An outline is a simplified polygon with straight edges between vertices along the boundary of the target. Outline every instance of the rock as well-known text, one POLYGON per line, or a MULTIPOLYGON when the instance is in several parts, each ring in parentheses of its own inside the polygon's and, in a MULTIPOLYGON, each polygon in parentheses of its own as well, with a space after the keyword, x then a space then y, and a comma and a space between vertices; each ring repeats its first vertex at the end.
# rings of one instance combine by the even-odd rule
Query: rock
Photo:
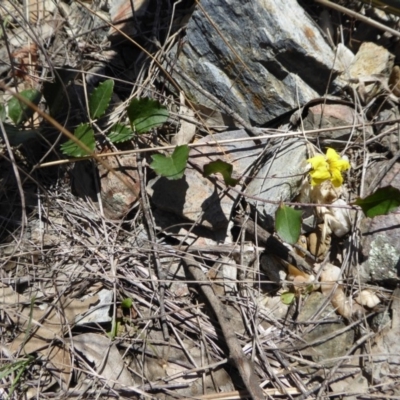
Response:
MULTIPOLYGON (((151 180, 147 186, 147 190, 155 206, 162 210, 168 211, 213 230, 226 229, 233 205, 237 195, 233 192, 224 192, 226 185, 215 185, 211 179, 203 177, 202 172, 204 164, 221 159, 233 165, 234 177, 238 177, 252 165, 261 149, 261 145, 256 145, 252 140, 244 142, 240 142, 192 148, 189 157, 191 165, 187 166, 184 177, 178 180, 169 180, 163 177, 158 177, 151 180)), ((250 138, 244 130, 216 134, 202 139, 197 143, 208 143, 226 139, 245 138, 250 138)))
POLYGON ((400 67, 397 65, 393 67, 393 68, 389 78, 389 87, 394 95, 398 97, 400 97, 400 67))
POLYGON ((375 336, 371 347, 370 356, 366 362, 365 371, 371 378, 373 385, 379 385, 381 391, 390 390, 391 395, 395 397, 400 396, 400 389, 398 383, 398 377, 400 373, 400 345, 398 333, 400 329, 400 289, 397 288, 393 294, 393 300, 391 310, 392 320, 388 322, 384 328, 375 336))
POLYGON ((364 123, 364 117, 359 115, 352 106, 341 104, 326 104, 331 101, 325 99, 319 104, 309 107, 307 114, 303 121, 304 130, 310 130, 331 128, 335 128, 343 126, 348 126, 348 128, 338 130, 326 131, 317 134, 322 146, 326 146, 338 148, 343 148, 351 136, 353 141, 359 137, 364 138, 364 134, 367 139, 373 135, 373 130, 371 126, 362 126, 358 128, 354 128, 351 126, 364 123), (342 141, 342 143, 337 142, 342 141))
POLYGON ((391 107, 393 108, 383 110, 379 113, 378 118, 379 121, 386 121, 387 123, 376 126, 376 134, 381 134, 386 131, 390 128, 393 128, 393 133, 388 133, 380 139, 380 143, 385 149, 389 150, 392 154, 396 153, 399 149, 399 138, 397 133, 400 129, 400 125, 398 121, 400 120, 400 113, 398 107, 391 107))
POLYGON ((366 42, 361 45, 350 67, 350 76, 354 79, 366 77, 373 75, 383 74, 388 77, 393 67, 394 58, 388 50, 383 47, 370 42, 366 42))
POLYGON ((378 94, 382 89, 387 87, 389 75, 393 68, 394 61, 394 57, 388 50, 383 47, 370 42, 364 42, 361 46, 354 59, 350 67, 349 72, 350 78, 357 81, 351 84, 352 87, 357 90, 362 101, 366 104, 378 94))
MULTIPOLYGON (((134 24, 130 19, 134 16, 136 18, 141 17, 146 11, 150 0, 110 0, 108 3, 110 11, 111 22, 119 28, 123 32, 129 36, 137 33, 137 24, 136 26, 137 19, 134 24)), ((116 29, 112 27, 109 32, 110 39, 113 39, 113 36, 119 35, 119 33, 116 29)))
MULTIPOLYGON (((398 245, 400 241, 400 215, 394 212, 387 215, 383 215, 372 218, 363 218, 360 224, 362 252, 364 261, 362 265, 363 273, 368 275, 372 281, 380 281, 391 282, 394 284, 399 281, 400 273, 400 251, 398 245)), ((393 167, 388 171, 380 183, 378 187, 383 187, 391 185, 400 190, 400 163, 395 163, 393 167)), ((372 182, 377 174, 387 162, 381 162, 376 164, 371 169, 367 170, 366 183, 372 182)))
POLYGON ((189 220, 214 230, 224 229, 227 225, 234 198, 226 196, 222 199, 219 198, 218 190, 212 182, 208 179, 203 177, 200 173, 189 166, 186 169, 185 174, 180 180, 169 180, 163 177, 158 177, 150 181, 147 189, 154 205, 160 209, 179 215, 189 220))
MULTIPOLYGON (((341 334, 331 336, 336 331, 344 329, 346 325, 338 319, 338 323, 324 323, 316 324, 313 329, 307 329, 306 333, 301 338, 308 343, 317 342, 318 343, 300 351, 303 356, 310 355, 315 362, 320 363, 326 361, 329 366, 336 364, 336 358, 343 357, 354 342, 354 331, 348 330, 341 334), (324 337, 331 337, 329 340, 323 341, 324 337), (333 361, 327 361, 331 359, 335 359, 333 361)), ((313 292, 306 300, 303 307, 300 312, 298 318, 298 323, 312 321, 314 315, 318 314, 319 322, 325 318, 331 319, 336 313, 330 303, 326 304, 326 298, 322 293, 317 292, 313 292), (325 303, 326 305, 322 312, 318 312, 325 303)), ((306 327, 313 326, 307 324, 306 327)))
POLYGON ((265 229, 272 229, 274 225, 275 214, 279 204, 272 204, 267 201, 290 201, 297 193, 300 183, 303 179, 302 166, 306 159, 307 151, 306 146, 306 142, 300 139, 291 139, 283 142, 283 144, 272 147, 268 153, 266 162, 246 189, 246 195, 253 196, 265 200, 266 202, 253 199, 251 197, 247 198, 248 203, 252 205, 258 212, 259 221, 265 229))
MULTIPOLYGON (((177 65, 189 77, 210 93, 222 101, 247 121, 254 124, 261 125, 293 108, 325 93, 334 62, 334 53, 325 40, 316 24, 308 16, 295 0, 282 1, 276 0, 257 0, 250 2, 219 0, 203 0, 191 17, 188 25, 186 41, 178 57, 177 65)), ((197 91, 176 72, 174 77, 188 96, 201 104, 215 109, 215 104, 197 91)))
POLYGON ((368 385, 369 387, 367 378, 362 375, 362 373, 358 373, 356 376, 352 375, 348 376, 344 379, 340 379, 333 382, 330 385, 333 392, 331 395, 335 395, 337 393, 339 397, 345 392, 345 400, 356 400, 360 398, 359 395, 364 394, 369 392, 368 385))
POLYGON ((114 174, 105 169, 100 163, 98 167, 101 184, 101 197, 103 202, 105 214, 108 218, 114 219, 118 219, 124 216, 129 211, 133 204, 135 202, 140 191, 140 183, 137 169, 136 158, 136 154, 129 154, 116 157, 108 157, 106 161, 109 167, 113 168, 116 174, 114 174), (121 177, 132 184, 136 190, 134 194, 131 189, 126 186, 118 177, 121 177))

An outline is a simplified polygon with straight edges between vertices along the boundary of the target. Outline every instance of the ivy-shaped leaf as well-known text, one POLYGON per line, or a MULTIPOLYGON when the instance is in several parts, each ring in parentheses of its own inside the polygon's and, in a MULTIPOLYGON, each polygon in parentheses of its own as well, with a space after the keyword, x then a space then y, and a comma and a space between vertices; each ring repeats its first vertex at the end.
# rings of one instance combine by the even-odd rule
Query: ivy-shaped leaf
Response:
POLYGON ((240 180, 232 178, 233 167, 232 164, 225 162, 221 160, 217 160, 204 165, 204 167, 203 172, 206 177, 214 173, 219 173, 222 175, 226 185, 231 186, 235 186, 238 182, 240 180))
POLYGON ((353 204, 360 206, 366 216, 372 218, 381 215, 385 215, 394 210, 400 205, 400 192, 398 189, 391 186, 387 186, 376 190, 375 192, 363 199, 359 198, 353 204))
POLYGON ((112 96, 114 85, 114 81, 110 79, 99 84, 96 89, 94 89, 90 96, 89 101, 89 110, 91 119, 95 119, 101 117, 105 112, 109 105, 112 96))
MULTIPOLYGON (((9 100, 8 105, 8 114, 11 120, 17 125, 28 120, 32 116, 34 112, 29 106, 24 103, 19 101, 15 96, 9 100)), ((26 99, 30 101, 36 105, 38 105, 41 99, 41 94, 38 90, 32 89, 28 89, 23 91, 18 94, 26 99)))
POLYGON ((154 128, 158 127, 162 125, 167 121, 169 114, 167 108, 161 105, 158 101, 148 98, 143 98, 139 99, 133 99, 129 105, 127 109, 127 114, 133 129, 138 133, 144 133, 149 131, 154 128))
MULTIPOLYGON (((95 148, 95 143, 94 132, 91 128, 89 124, 85 123, 78 126, 74 131, 74 135, 81 143, 85 145, 93 152, 95 148)), ((88 155, 88 153, 72 140, 69 140, 60 146, 62 152, 67 155, 71 157, 80 157, 88 155)))
POLYGON ((107 137, 113 143, 119 143, 124 142, 133 138, 134 134, 134 133, 131 128, 128 127, 121 124, 115 124, 110 130, 110 132, 107 137))
POLYGON ((189 154, 189 148, 186 144, 181 146, 177 146, 171 156, 165 156, 160 154, 152 155, 153 162, 149 166, 159 175, 166 177, 167 179, 174 180, 180 179, 184 174, 189 154))
POLYGON ((294 244, 298 241, 301 231, 301 220, 302 212, 281 204, 278 208, 275 218, 275 228, 282 240, 290 244, 294 244))

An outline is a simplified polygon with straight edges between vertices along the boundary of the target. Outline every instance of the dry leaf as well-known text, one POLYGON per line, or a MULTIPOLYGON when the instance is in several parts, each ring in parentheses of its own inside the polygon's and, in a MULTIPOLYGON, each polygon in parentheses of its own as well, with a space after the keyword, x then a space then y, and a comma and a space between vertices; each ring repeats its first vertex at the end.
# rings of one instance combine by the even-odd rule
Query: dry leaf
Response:
POLYGON ((329 263, 324 266, 320 276, 321 288, 322 293, 327 296, 331 296, 331 302, 332 306, 336 309, 338 313, 347 319, 350 319, 352 315, 358 312, 363 311, 363 309, 359 304, 355 303, 351 297, 346 297, 346 296, 342 287, 339 280, 341 273, 341 269, 329 263))
POLYGON ((370 290, 366 289, 361 291, 355 299, 355 301, 359 304, 367 307, 372 308, 379 304, 380 300, 375 293, 370 290))
POLYGON ((105 336, 92 333, 87 333, 73 337, 71 344, 75 350, 79 351, 82 355, 90 364, 94 364, 94 369, 102 378, 106 380, 108 385, 115 388, 121 386, 134 386, 135 384, 131 375, 125 367, 124 362, 115 344, 112 344, 111 340, 105 336))

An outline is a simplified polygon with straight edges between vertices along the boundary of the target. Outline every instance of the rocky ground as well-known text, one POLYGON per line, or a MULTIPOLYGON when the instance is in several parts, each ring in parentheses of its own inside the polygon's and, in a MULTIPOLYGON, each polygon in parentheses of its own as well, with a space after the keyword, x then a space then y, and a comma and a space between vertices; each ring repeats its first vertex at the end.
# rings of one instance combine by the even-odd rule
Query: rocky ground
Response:
POLYGON ((396 398, 400 396, 400 288, 400 223, 398 211, 369 218, 353 202, 388 186, 400 189, 399 166, 400 9, 392 5, 383 10, 371 6, 370 2, 285 1, 159 0, 34 1, 25 3, 5 0, 0 3, 0 241, 0 326, 1 334, 0 397, 6 399, 94 398, 291 399, 345 399, 396 398), (168 110, 168 121, 123 143, 113 143, 107 136, 116 122, 128 125, 127 107, 133 99, 154 98, 168 110), (329 147, 350 165, 337 188, 330 180, 313 187, 309 159, 326 154, 329 147), (77 159, 64 155, 61 147, 66 135, 88 119, 97 139, 94 154, 77 159), (153 154, 169 155, 177 145, 191 146, 184 177, 171 181, 150 168, 153 154), (291 245, 276 230, 276 214, 283 204, 301 212, 301 236, 291 245), (10 114, 12 93, 33 89, 41 93, 38 109, 19 122, 10 114), (99 84, 109 78, 115 82, 112 97, 105 116, 91 119, 88 99, 99 84), (220 160, 231 166, 230 185, 222 174, 205 175, 205 165, 220 160))

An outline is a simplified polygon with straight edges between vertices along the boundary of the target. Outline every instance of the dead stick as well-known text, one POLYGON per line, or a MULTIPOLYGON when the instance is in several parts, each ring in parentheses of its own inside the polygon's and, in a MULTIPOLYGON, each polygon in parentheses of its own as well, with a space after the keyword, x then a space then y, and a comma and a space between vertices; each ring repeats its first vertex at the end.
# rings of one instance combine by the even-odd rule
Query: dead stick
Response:
POLYGON ((167 323, 164 299, 165 295, 165 289, 166 285, 165 280, 166 277, 162 267, 157 249, 157 243, 155 229, 155 225, 149 201, 147 194, 141 155, 138 154, 137 168, 140 180, 141 191, 142 199, 141 203, 145 221, 151 244, 152 252, 152 256, 157 276, 159 281, 158 285, 160 312, 160 321, 165 341, 169 341, 169 335, 167 323))
POLYGON ((229 357, 232 361, 234 365, 238 370, 243 381, 252 400, 261 400, 265 398, 262 390, 254 373, 254 367, 249 359, 245 356, 233 330, 232 329, 229 319, 226 317, 224 308, 219 299, 215 294, 213 290, 210 282, 206 277, 197 261, 190 254, 181 259, 189 273, 199 285, 202 292, 207 299, 215 314, 229 350, 229 357))
POLYGON ((248 220, 247 219, 246 223, 244 218, 240 216, 235 216, 234 221, 237 225, 245 227, 247 233, 254 238, 257 237, 257 241, 259 246, 265 246, 267 252, 271 253, 299 269, 301 271, 311 275, 313 274, 311 266, 302 258, 293 251, 289 249, 276 238, 264 229, 258 226, 256 231, 254 221, 248 220))

